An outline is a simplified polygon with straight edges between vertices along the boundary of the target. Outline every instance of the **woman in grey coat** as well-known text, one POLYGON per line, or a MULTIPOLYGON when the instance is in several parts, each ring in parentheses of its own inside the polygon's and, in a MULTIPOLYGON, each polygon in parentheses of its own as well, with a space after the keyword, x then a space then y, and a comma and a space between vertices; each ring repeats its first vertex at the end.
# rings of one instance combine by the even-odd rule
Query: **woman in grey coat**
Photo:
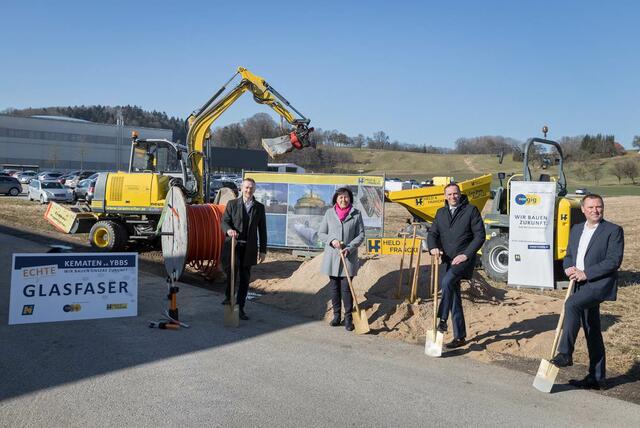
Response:
POLYGON ((318 237, 325 245, 321 272, 329 275, 333 310, 333 319, 329 325, 338 327, 341 323, 341 303, 344 303, 344 315, 345 327, 349 332, 354 329, 352 318, 353 299, 346 278, 346 273, 341 261, 340 252, 344 253, 349 274, 353 277, 357 274, 359 263, 357 251, 357 247, 363 243, 365 237, 363 220, 360 211, 352 206, 353 194, 349 188, 338 188, 332 199, 333 207, 326 212, 318 230, 318 237))

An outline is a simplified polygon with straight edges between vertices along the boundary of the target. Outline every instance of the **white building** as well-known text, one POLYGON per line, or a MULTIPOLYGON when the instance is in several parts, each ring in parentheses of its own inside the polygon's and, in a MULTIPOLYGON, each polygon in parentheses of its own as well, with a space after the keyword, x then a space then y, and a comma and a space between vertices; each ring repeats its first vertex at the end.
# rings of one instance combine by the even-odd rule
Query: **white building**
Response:
POLYGON ((172 130, 95 123, 77 119, 51 116, 19 117, 0 114, 0 164, 37 165, 42 169, 70 170, 76 169, 95 170, 125 170, 128 166, 131 146, 130 137, 133 130, 139 131, 139 138, 155 138, 172 140, 172 130))

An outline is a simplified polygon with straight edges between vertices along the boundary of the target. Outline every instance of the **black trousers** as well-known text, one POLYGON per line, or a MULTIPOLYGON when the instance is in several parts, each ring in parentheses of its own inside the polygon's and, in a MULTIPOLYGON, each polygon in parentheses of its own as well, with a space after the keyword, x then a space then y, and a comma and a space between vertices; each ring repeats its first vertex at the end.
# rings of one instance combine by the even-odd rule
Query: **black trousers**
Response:
POLYGON ((467 268, 460 265, 455 265, 443 264, 442 267, 445 272, 440 278, 440 287, 442 291, 442 296, 438 310, 438 318, 446 322, 451 311, 454 338, 461 339, 466 337, 466 329, 464 316, 461 296, 460 283, 467 273, 467 268))
MULTIPOLYGON (((245 266, 240 263, 244 258, 244 248, 239 245, 236 252, 236 266, 237 274, 234 286, 237 297, 236 301, 240 308, 244 308, 245 303, 249 287, 251 270, 252 265, 245 266)), ((231 279, 231 266, 226 266, 227 285, 225 292, 225 296, 228 300, 232 297, 230 295, 231 279)))
POLYGON ((559 343, 558 352, 570 355, 572 356, 576 341, 581 325, 584 331, 587 343, 589 358, 589 375, 596 380, 599 381, 606 379, 606 366, 605 349, 601 331, 601 327, 599 307, 602 301, 595 297, 584 284, 578 284, 577 288, 574 294, 570 296, 565 304, 565 317, 563 325, 563 332, 559 343))
POLYGON ((352 319, 353 299, 346 277, 338 277, 330 276, 330 286, 333 315, 339 317, 341 313, 341 307, 344 303, 344 312, 345 314, 344 319, 348 321, 352 319))

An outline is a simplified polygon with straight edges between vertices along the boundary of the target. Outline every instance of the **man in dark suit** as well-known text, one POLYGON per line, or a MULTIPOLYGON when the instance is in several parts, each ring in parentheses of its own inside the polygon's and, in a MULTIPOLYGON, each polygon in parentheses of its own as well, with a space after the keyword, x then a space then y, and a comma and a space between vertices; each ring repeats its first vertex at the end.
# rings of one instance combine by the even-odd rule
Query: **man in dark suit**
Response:
POLYGON ((599 305, 606 300, 615 301, 617 294, 617 272, 623 259, 624 239, 622 228, 603 219, 604 211, 604 203, 601 196, 592 194, 584 197, 581 203, 586 222, 574 226, 571 231, 566 255, 563 262, 565 272, 569 278, 575 281, 575 290, 565 303, 565 318, 557 355, 550 362, 557 366, 564 367, 573 365, 572 354, 581 323, 586 336, 589 358, 589 374, 582 380, 570 380, 569 383, 577 387, 591 389, 606 389, 605 349, 601 331, 599 305))
POLYGON ((470 279, 474 270, 477 252, 482 246, 485 240, 485 230, 481 215, 477 207, 468 203, 467 195, 461 195, 459 185, 452 183, 445 187, 445 206, 438 210, 433 223, 428 233, 427 242, 431 254, 435 256, 440 255, 444 264, 443 275, 441 279, 442 299, 438 309, 438 330, 444 333, 447 329, 447 320, 450 311, 452 316, 454 339, 444 346, 449 349, 457 348, 466 344, 466 330, 460 288, 460 279, 470 279))
POLYGON ((263 262, 266 256, 267 242, 265 207, 253 197, 257 185, 252 178, 245 178, 242 183, 240 197, 227 203, 221 225, 226 236, 223 254, 223 264, 226 268, 227 282, 224 304, 230 304, 230 290, 231 268, 230 264, 231 256, 231 243, 232 237, 236 237, 238 243, 236 250, 236 266, 239 272, 239 284, 237 292, 237 303, 239 307, 239 317, 243 320, 248 320, 244 308, 250 280, 251 267, 258 262, 263 262))

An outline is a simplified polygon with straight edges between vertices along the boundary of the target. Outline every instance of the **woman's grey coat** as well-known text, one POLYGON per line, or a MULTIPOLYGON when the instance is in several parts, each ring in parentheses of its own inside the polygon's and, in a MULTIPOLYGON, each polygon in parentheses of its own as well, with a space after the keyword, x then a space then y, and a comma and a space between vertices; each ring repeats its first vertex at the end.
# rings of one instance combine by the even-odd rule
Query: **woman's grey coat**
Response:
POLYGON ((352 208, 343 223, 340 221, 334 207, 331 207, 325 214, 318 230, 318 237, 325 245, 321 272, 329 276, 346 277, 341 261, 339 251, 330 245, 331 241, 335 239, 344 243, 349 252, 346 258, 349 274, 354 277, 357 274, 359 263, 357 247, 362 244, 365 238, 364 225, 362 216, 359 210, 352 208))

